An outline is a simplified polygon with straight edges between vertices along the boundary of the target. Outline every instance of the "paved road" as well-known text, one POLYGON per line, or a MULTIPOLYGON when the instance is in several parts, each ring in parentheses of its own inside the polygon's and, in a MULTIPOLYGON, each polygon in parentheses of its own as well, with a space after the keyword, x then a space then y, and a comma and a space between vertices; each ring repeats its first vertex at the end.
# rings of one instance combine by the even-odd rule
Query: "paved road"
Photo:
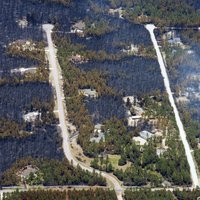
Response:
POLYGON ((155 37, 154 30, 156 28, 154 25, 150 24, 148 25, 146 25, 146 29, 149 31, 154 47, 155 48, 162 75, 164 80, 164 84, 169 97, 169 100, 174 112, 176 121, 179 131, 180 137, 184 146, 185 151, 187 159, 190 169, 191 178, 193 183, 193 187, 196 187, 200 185, 195 164, 191 151, 189 144, 186 137, 186 133, 184 129, 183 124, 180 118, 178 110, 174 100, 170 86, 170 84, 169 80, 165 66, 162 55, 159 48, 157 41, 155 37))
MULTIPOLYGON (((89 167, 82 163, 76 160, 72 154, 70 146, 69 137, 69 133, 66 125, 65 116, 65 109, 63 98, 64 96, 61 83, 59 72, 58 70, 59 68, 58 62, 56 56, 56 50, 53 43, 51 35, 53 27, 54 26, 50 24, 47 24, 43 25, 43 30, 46 32, 48 45, 48 56, 53 76, 53 82, 56 92, 57 102, 58 108, 59 114, 58 112, 63 141, 63 147, 64 153, 66 157, 69 161, 73 161, 73 165, 76 166, 79 164, 82 169, 87 170, 91 172, 93 172, 93 168, 89 167)), ((103 177, 104 177, 110 182, 113 184, 118 198, 118 200, 122 200, 123 198, 122 197, 123 189, 121 185, 117 179, 113 176, 104 172, 101 172, 97 170, 94 170, 98 173, 101 173, 103 177)))

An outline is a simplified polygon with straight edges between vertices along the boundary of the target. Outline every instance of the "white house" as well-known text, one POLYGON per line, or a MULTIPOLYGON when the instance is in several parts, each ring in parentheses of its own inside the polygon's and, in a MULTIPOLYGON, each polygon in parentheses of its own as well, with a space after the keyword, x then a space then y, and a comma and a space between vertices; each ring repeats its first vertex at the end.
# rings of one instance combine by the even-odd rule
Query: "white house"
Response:
POLYGON ((143 146, 143 145, 148 141, 143 138, 139 136, 131 138, 133 139, 133 142, 134 140, 136 144, 143 146))
POLYGON ((78 90, 79 94, 81 94, 87 97, 94 98, 95 98, 99 95, 98 94, 96 90, 88 89, 80 89, 78 90))
POLYGON ((140 137, 141 137, 146 140, 151 138, 155 135, 150 132, 145 130, 143 131, 142 131, 139 133, 140 137))
POLYGON ((26 122, 34 122, 36 119, 41 117, 41 113, 40 113, 37 111, 33 112, 30 112, 24 115, 23 117, 26 122))
POLYGON ((105 141, 105 135, 102 131, 101 129, 102 125, 103 124, 96 124, 94 130, 94 137, 90 138, 90 142, 93 142, 98 143, 102 140, 105 141))
POLYGON ((85 22, 84 22, 81 20, 79 21, 72 26, 71 28, 71 32, 74 33, 83 33, 85 28, 86 27, 85 22))

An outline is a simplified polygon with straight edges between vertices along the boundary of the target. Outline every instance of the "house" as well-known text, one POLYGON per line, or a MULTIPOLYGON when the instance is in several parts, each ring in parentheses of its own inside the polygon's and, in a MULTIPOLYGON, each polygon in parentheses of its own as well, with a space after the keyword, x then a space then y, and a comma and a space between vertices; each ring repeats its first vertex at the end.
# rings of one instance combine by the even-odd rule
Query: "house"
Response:
POLYGON ((122 7, 120 7, 116 9, 109 9, 108 13, 113 15, 114 16, 118 17, 122 19, 123 19, 123 11, 122 7))
POLYGON ((166 33, 167 40, 168 39, 170 39, 175 37, 175 31, 173 30, 169 31, 166 33))
POLYGON ((29 166, 26 166, 20 170, 17 174, 19 176, 23 179, 27 179, 32 172, 33 174, 37 172, 39 169, 36 167, 31 165, 27 165, 29 166))
POLYGON ((24 28, 28 26, 28 22, 26 18, 26 17, 21 18, 23 19, 19 19, 16 21, 21 28, 24 28))
POLYGON ((87 97, 92 98, 96 98, 98 95, 97 91, 92 89, 80 89, 78 90, 79 94, 81 94, 87 97))
POLYGON ((94 128, 94 137, 90 138, 90 142, 93 142, 98 143, 102 140, 105 141, 105 134, 102 132, 101 127, 102 129, 102 124, 96 124, 94 128))
POLYGON ((165 187, 171 187, 171 183, 165 180, 164 182, 163 180, 162 186, 165 187))
POLYGON ((143 108, 142 108, 138 106, 133 106, 132 108, 134 112, 135 115, 141 116, 145 113, 144 112, 143 108))
POLYGON ((136 145, 137 144, 142 146, 148 141, 139 136, 135 137, 133 137, 132 140, 135 141, 136 145))
POLYGON ((137 55, 139 51, 139 47, 137 45, 131 44, 131 45, 126 48, 128 49, 124 49, 121 51, 130 55, 133 54, 137 55))
POLYGON ((84 22, 81 20, 79 21, 72 26, 71 28, 71 32, 74 33, 83 33, 83 32, 85 28, 86 27, 85 22, 84 22))
POLYGON ((142 131, 139 133, 140 137, 141 137, 146 140, 151 138, 155 135, 150 132, 145 130, 143 131, 142 131))
POLYGON ((127 118, 128 124, 128 126, 133 127, 137 127, 137 126, 141 119, 141 116, 130 116, 127 118))
POLYGON ((134 96, 125 96, 127 97, 123 97, 124 104, 125 102, 126 104, 128 100, 131 104, 132 104, 136 103, 134 102, 137 101, 136 97, 134 96))
POLYGON ((24 115, 23 118, 25 121, 26 122, 33 122, 37 119, 40 119, 41 115, 42 114, 37 111, 34 112, 30 112, 24 115))
POLYGON ((10 45, 12 49, 13 47, 21 51, 25 51, 27 50, 31 51, 36 50, 36 44, 34 42, 27 40, 28 41, 24 40, 19 40, 15 41, 9 44, 9 47, 10 45))
POLYGON ((173 38, 168 40, 168 42, 171 46, 175 46, 173 45, 178 46, 182 45, 182 43, 180 37, 175 37, 173 38))
POLYGON ((76 64, 85 62, 86 61, 87 61, 84 57, 78 54, 74 55, 72 55, 70 59, 70 61, 76 64))
POLYGON ((19 73, 23 74, 28 73, 35 73, 37 68, 35 67, 31 67, 33 68, 19 68, 11 69, 11 73, 19 73))
POLYGON ((167 150, 168 149, 162 148, 158 148, 157 150, 156 148, 156 153, 158 157, 159 157, 164 154, 167 150))

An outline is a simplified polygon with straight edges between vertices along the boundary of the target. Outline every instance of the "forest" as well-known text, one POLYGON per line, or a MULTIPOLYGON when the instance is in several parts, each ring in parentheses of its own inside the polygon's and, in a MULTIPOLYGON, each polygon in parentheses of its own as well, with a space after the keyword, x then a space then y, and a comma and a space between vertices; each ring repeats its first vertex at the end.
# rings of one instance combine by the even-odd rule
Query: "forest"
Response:
POLYGON ((175 0, 177 1, 171 0, 122 0, 124 1, 118 0, 108 0, 113 7, 115 7, 124 6, 125 8, 124 16, 128 19, 129 19, 137 23, 150 23, 152 22, 161 27, 162 26, 199 26, 200 22, 200 5, 199 1, 195 0, 175 0))
POLYGON ((49 200, 67 200, 65 199, 72 200, 116 200, 117 198, 115 192, 113 191, 101 189, 96 188, 98 189, 90 190, 68 190, 70 191, 48 190, 49 191, 42 190, 23 192, 16 191, 16 192, 8 194, 8 193, 3 196, 3 200, 49 200))
MULTIPOLYGON (((3 200, 36 200, 34 199, 41 200, 67 200, 65 199, 74 200, 116 200, 117 198, 115 192, 110 190, 100 189, 96 189, 92 190, 90 189, 88 190, 70 190, 66 191, 52 190, 32 190, 25 192, 21 192, 17 191, 12 193, 5 193, 3 197, 3 200)), ((127 200, 182 200, 197 200, 200 195, 200 191, 198 190, 199 189, 190 191, 184 190, 182 191, 176 190, 172 192, 164 190, 152 191, 149 189, 137 189, 129 190, 129 189, 125 191, 124 199, 127 200)))
MULTIPOLYGON (((58 58, 63 71, 64 81, 64 88, 69 119, 78 129, 79 133, 77 141, 83 149, 86 156, 95 158, 91 163, 92 167, 103 171, 112 172, 126 185, 135 185, 139 186, 151 183, 152 186, 160 186, 165 178, 175 185, 190 185, 191 183, 187 161, 184 155, 184 149, 178 138, 177 128, 174 122, 174 117, 166 95, 160 91, 161 84, 159 84, 159 89, 153 92, 144 86, 150 93, 144 92, 133 83, 131 88, 138 92, 135 92, 125 88, 121 81, 115 82, 121 85, 124 91, 120 91, 117 87, 109 85, 109 79, 114 79, 109 72, 103 78, 105 79, 99 79, 105 70, 100 64, 99 71, 100 75, 96 82, 104 82, 105 85, 99 84, 102 88, 97 87, 90 79, 89 75, 87 80, 82 78, 82 74, 90 75, 95 77, 93 66, 97 66, 95 61, 91 66, 90 61, 76 65, 77 64, 70 61, 70 56, 74 53, 81 54, 83 46, 79 44, 74 44, 67 37, 59 38, 54 35, 54 39, 58 48, 58 58), (160 158, 156 155, 156 146, 160 143, 154 139, 142 148, 133 143, 131 138, 138 135, 144 127, 131 128, 127 126, 127 122, 125 118, 125 109, 122 97, 127 95, 138 94, 139 98, 143 99, 143 108, 145 109, 147 118, 155 118, 159 119, 162 128, 168 127, 170 130, 167 138, 167 142, 170 147, 167 152, 163 154, 160 158), (124 171, 115 169, 105 156, 108 154, 117 155, 121 155, 120 164, 123 165, 130 161, 133 164, 124 171), (93 133, 95 123, 103 123, 103 128, 102 130, 105 134, 105 140, 98 143, 90 142, 90 138, 93 133), (96 89, 98 93, 98 98, 86 98, 78 94, 78 89, 84 88, 96 89), (108 95, 100 91, 106 91, 107 86, 112 92, 108 95), (176 155, 171 152, 179 147, 176 155), (181 165, 181 170, 176 170, 181 165), (156 98, 150 98, 154 94, 156 98), (87 69, 81 68, 86 65, 87 69)), ((135 69, 138 66, 138 70, 141 75, 136 75, 137 79, 142 76, 141 65, 135 62, 135 69)), ((113 62, 113 72, 116 73, 116 63, 122 60, 113 62)), ((150 60, 145 58, 148 66, 150 60)), ((130 73, 125 71, 125 76, 130 73)), ((133 59, 140 59, 137 56, 133 59)), ((107 67, 106 62, 104 61, 105 67, 107 67)), ((130 66, 134 63, 130 61, 130 66)), ((139 83, 138 79, 134 81, 139 83)), ((123 61, 129 60, 124 58, 123 61)), ((153 84, 149 84, 151 88, 153 84)), ((108 70, 112 69, 110 66, 108 70)), ((131 86, 128 82, 127 85, 131 86)), ((119 68, 117 72, 121 69, 119 68)))
MULTIPOLYGON (((74 184, 105 185, 105 180, 95 174, 84 172, 79 167, 75 169, 64 158, 61 146, 60 130, 57 126, 58 122, 53 112, 54 106, 53 88, 49 82, 49 73, 44 56, 44 47, 46 43, 40 42, 46 39, 41 27, 42 23, 51 23, 55 25, 55 31, 54 40, 58 49, 58 58, 61 66, 64 79, 64 90, 69 120, 76 126, 79 132, 78 141, 87 156, 94 158, 93 167, 113 173, 127 185, 145 185, 160 186, 164 180, 170 181, 173 185, 190 185, 189 169, 182 146, 177 135, 177 128, 173 122, 174 120, 171 109, 165 97, 163 82, 158 63, 155 58, 155 53, 152 49, 151 39, 146 29, 135 20, 135 16, 146 15, 152 16, 151 20, 162 25, 170 16, 173 8, 169 7, 169 14, 165 21, 163 11, 155 16, 155 4, 146 2, 141 7, 142 1, 135 1, 138 5, 138 10, 127 9, 124 14, 127 19, 121 19, 105 14, 109 1, 86 1, 78 0, 74 1, 56 0, 1 0, 0 17, 0 37, 1 41, 0 52, 0 111, 0 124, 4 124, 0 129, 1 136, 0 154, 4 156, 0 161, 1 171, 5 185, 17 184, 17 180, 13 177, 15 168, 8 169, 11 165, 22 158, 30 157, 37 160, 38 166, 43 173, 43 185, 64 184, 74 184), (168 150, 160 158, 155 154, 158 142, 153 140, 141 148, 132 141, 132 136, 138 136, 140 131, 146 127, 142 126, 135 128, 128 127, 125 112, 125 107, 121 99, 128 95, 134 95, 145 101, 143 107, 147 114, 146 118, 157 117, 164 130, 168 124, 170 130, 167 139, 168 150), (98 144, 90 141, 96 123, 102 123, 104 127, 105 139, 98 144), (120 155, 119 165, 123 166, 127 163, 132 163, 126 170, 122 171, 114 168, 111 163, 107 162, 103 154, 120 155), (20 51, 10 44, 17 41, 26 41, 28 40, 36 44, 36 51, 20 51), (77 34, 68 34, 72 25, 80 20, 86 21, 85 38, 77 34), (37 67, 37 73, 29 76, 13 75, 10 71, 22 67, 26 68, 37 67), (23 115, 38 110, 41 114, 41 119, 31 123, 24 122, 23 115), (91 99, 78 94, 80 89, 88 89, 97 90, 98 98, 91 99), (127 50, 131 45, 135 45, 143 53, 136 55, 126 55, 122 52, 127 50), (86 58, 79 63, 73 62, 71 57, 78 54, 86 58), (161 100, 151 97, 156 90, 161 100), (23 28, 21 24, 24 19, 26 22, 23 28), (173 154, 174 149, 178 147, 177 153, 173 154), (104 158, 98 158, 98 154, 104 158), (148 10, 145 5, 149 5, 148 10)), ((195 15, 192 9, 198 9, 198 4, 194 8, 183 3, 183 7, 192 19, 190 25, 198 24, 198 10, 195 15)), ((171 25, 181 17, 180 25, 186 22, 182 12, 178 18, 170 21, 171 25)), ((31 176, 30 183, 35 183, 31 176)), ((116 2, 112 1, 113 7, 116 2)), ((165 5, 164 1, 160 6, 165 5)))
POLYGON ((175 190, 172 192, 164 190, 152 191, 148 189, 141 189, 137 190, 126 190, 125 193, 125 200, 136 200, 134 199, 141 200, 193 200, 198 199, 199 195, 200 197, 200 191, 198 190, 199 189, 190 191, 184 190, 183 191, 175 190))
POLYGON ((26 182, 30 185, 41 185, 41 184, 45 186, 64 185, 88 185, 92 186, 96 185, 105 186, 106 184, 106 180, 100 175, 99 175, 94 171, 93 173, 83 170, 78 165, 76 169, 73 166, 68 160, 64 159, 59 160, 55 159, 34 159, 30 157, 28 157, 25 159, 17 160, 11 167, 11 168, 5 171, 2 175, 1 181, 0 183, 2 186, 6 186, 19 185, 21 181, 19 176, 17 176, 17 172, 22 168, 28 165, 36 166, 40 169, 35 173, 37 173, 37 177, 32 174, 31 174, 26 178, 26 182))

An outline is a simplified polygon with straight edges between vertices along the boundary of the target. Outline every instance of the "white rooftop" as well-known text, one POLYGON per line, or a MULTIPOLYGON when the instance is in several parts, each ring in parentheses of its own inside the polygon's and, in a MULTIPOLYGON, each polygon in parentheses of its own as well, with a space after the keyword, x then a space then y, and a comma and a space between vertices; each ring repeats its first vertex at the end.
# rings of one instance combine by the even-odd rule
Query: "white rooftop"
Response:
POLYGON ((40 114, 38 111, 34 111, 36 112, 30 112, 24 115, 23 117, 26 122, 31 122, 36 120, 38 116, 39 118, 40 114))
POLYGON ((88 89, 79 89, 79 94, 83 94, 84 96, 94 98, 98 96, 97 91, 96 90, 88 89))
POLYGON ((132 138, 134 142, 135 141, 137 143, 139 143, 139 145, 143 145, 142 146, 148 141, 142 138, 143 137, 137 136, 139 137, 134 137, 132 138))
POLYGON ((142 131, 139 133, 142 138, 146 140, 149 139, 155 135, 150 132, 145 130, 143 131, 142 131))

